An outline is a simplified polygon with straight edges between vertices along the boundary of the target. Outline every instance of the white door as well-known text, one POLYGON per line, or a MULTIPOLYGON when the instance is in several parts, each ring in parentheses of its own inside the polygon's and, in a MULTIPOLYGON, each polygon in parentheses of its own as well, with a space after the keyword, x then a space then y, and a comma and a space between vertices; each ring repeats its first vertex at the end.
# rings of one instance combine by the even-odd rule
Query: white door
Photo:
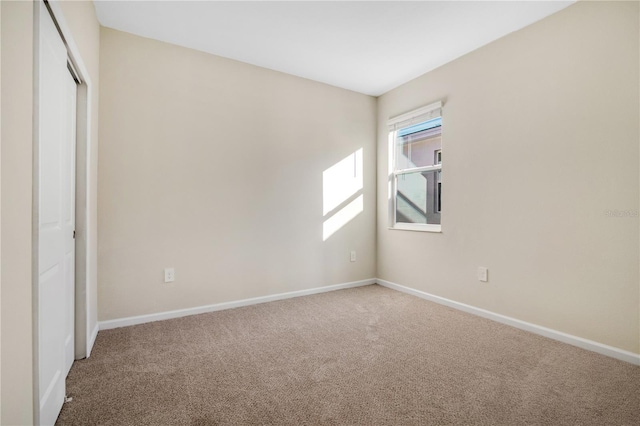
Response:
POLYGON ((76 111, 77 85, 71 74, 66 72, 66 98, 67 102, 66 109, 66 129, 64 141, 63 198, 63 234, 65 238, 64 256, 65 274, 64 278, 65 286, 65 326, 64 330, 65 378, 73 364, 75 348, 74 338, 75 322, 75 214, 75 189, 76 111))
MULTIPOLYGON (((67 366, 65 362, 69 332, 69 309, 73 310, 73 301, 68 295, 73 293, 74 265, 73 235, 75 202, 74 178, 75 156, 75 117, 75 110, 71 111, 71 92, 66 49, 43 2, 39 2, 40 6, 39 62, 38 137, 39 161, 39 189, 38 210, 39 218, 38 313, 38 368, 40 425, 54 425, 64 401, 67 366)), ((73 324, 71 324, 70 352, 73 357, 73 324)))

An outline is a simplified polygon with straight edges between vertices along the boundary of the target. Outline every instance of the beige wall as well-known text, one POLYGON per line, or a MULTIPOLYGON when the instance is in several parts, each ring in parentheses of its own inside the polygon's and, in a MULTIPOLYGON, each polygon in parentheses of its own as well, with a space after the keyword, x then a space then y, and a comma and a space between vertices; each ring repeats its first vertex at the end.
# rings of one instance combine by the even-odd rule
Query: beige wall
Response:
MULTIPOLYGON (((2 127, 0 156, 1 184, 1 265, 1 313, 2 317, 1 344, 1 402, 2 410, 0 424, 7 425, 33 424, 33 386, 32 227, 33 82, 34 70, 33 54, 34 18, 34 2, 10 2, 2 1, 1 44, 2 63, 1 78, 2 127)), ((63 4, 64 17, 78 43, 94 83, 98 84, 97 66, 99 57, 98 26, 91 2, 79 2, 72 5, 63 4)), ((94 118, 92 131, 97 139, 97 102, 93 109, 94 118)), ((90 206, 91 214, 96 217, 96 201, 90 206)))
POLYGON ((639 310, 639 217, 608 217, 606 210, 639 211, 639 19, 638 2, 581 2, 388 92, 379 99, 378 126, 378 277, 443 297, 637 353, 640 349, 639 310), (443 125, 443 207, 442 234, 387 230, 387 136, 386 119, 440 99, 444 100, 443 125), (477 266, 489 267, 489 283, 480 283, 476 278, 477 266))
POLYGON ((375 98, 192 50, 104 28, 101 33, 101 113, 99 167, 99 319, 105 320, 199 306, 366 279, 375 276, 375 98), (364 158, 364 211, 324 242, 323 238, 323 171, 362 147, 364 158), (176 283, 163 283, 163 268, 176 267, 176 283), (357 250, 357 262, 351 264, 348 252, 357 250))
POLYGON ((1 80, 2 126, 0 154, 2 223, 1 248, 1 304, 2 326, 0 337, 2 344, 1 355, 2 391, 1 396, 2 416, 0 424, 28 424, 32 422, 33 411, 32 300, 31 268, 32 244, 31 224, 32 200, 32 133, 33 93, 33 8, 32 2, 1 2, 2 20, 1 48, 2 60, 1 80))

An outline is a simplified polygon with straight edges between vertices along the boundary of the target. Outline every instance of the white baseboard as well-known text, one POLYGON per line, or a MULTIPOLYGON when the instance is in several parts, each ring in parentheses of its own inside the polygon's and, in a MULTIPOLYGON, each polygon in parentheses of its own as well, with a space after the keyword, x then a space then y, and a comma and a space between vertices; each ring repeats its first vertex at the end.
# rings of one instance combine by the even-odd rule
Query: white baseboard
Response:
POLYGON ((368 285, 375 284, 377 279, 369 279, 345 283, 283 293, 259 297, 190 308, 145 315, 129 317, 99 322, 99 329, 104 330, 134 325, 157 321, 223 310, 258 304, 326 292, 368 285))
POLYGON ((99 331, 99 323, 96 323, 95 327, 91 333, 89 340, 87 344, 87 348, 86 357, 89 358, 94 345, 99 331))
POLYGON ((459 310, 511 326, 584 349, 637 365, 640 365, 640 355, 600 343, 506 316, 397 284, 386 280, 372 278, 364 280, 278 294, 215 304, 152 314, 130 317, 99 322, 92 332, 88 347, 88 357, 94 344, 99 330, 104 330, 205 313, 218 311, 303 296, 350 288, 368 285, 377 284, 459 310))
POLYGON ((640 365, 640 354, 634 353, 586 339, 544 327, 475 307, 424 292, 381 279, 377 279, 376 282, 383 286, 459 310, 527 331, 568 344, 637 365, 640 365))

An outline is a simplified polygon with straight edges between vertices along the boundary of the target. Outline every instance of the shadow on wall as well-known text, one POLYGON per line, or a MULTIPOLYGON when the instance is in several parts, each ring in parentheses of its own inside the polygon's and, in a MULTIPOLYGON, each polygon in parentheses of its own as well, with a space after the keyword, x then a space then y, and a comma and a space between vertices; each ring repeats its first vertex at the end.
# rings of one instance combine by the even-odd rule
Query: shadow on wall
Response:
POLYGON ((332 235, 352 220, 359 214, 363 212, 363 149, 360 148, 324 171, 323 176, 323 241, 325 241, 332 235))

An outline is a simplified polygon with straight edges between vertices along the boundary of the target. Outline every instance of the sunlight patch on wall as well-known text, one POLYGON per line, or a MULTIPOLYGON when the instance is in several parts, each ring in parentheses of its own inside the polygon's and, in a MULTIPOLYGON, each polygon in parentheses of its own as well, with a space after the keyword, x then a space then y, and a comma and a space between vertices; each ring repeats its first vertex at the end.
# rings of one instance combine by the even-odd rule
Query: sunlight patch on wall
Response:
POLYGON ((353 195, 363 188, 363 149, 361 148, 329 168, 323 172, 323 216, 330 212, 346 201, 353 195))
POLYGON ((363 193, 323 223, 323 241, 325 241, 332 235, 348 223, 359 214, 363 211, 363 193))
POLYGON ((323 215, 325 219, 323 226, 323 242, 348 223, 356 216, 363 211, 363 149, 361 148, 323 171, 323 215), (352 198, 360 193, 356 199, 352 198))

